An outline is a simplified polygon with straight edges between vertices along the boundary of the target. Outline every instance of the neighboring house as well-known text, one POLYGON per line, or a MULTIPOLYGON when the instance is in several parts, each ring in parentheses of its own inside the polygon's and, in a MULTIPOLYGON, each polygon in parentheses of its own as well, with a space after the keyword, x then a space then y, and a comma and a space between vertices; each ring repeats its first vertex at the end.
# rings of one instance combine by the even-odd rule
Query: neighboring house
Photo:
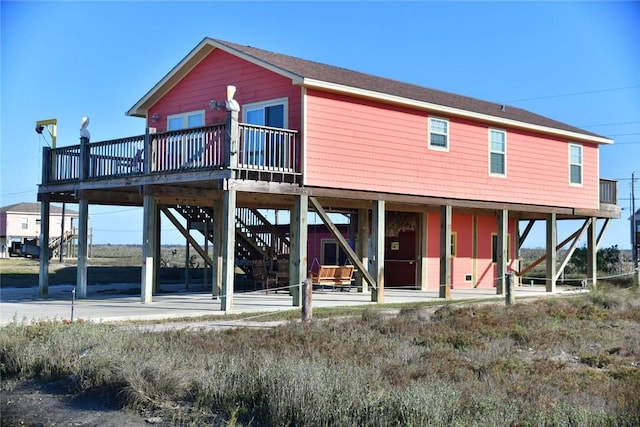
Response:
MULTIPOLYGON (((41 210, 40 203, 35 203, 24 202, 5 206, 0 209, 0 258, 6 258, 10 256, 9 251, 12 246, 19 247, 26 240, 39 239, 41 231, 41 210)), ((52 244, 59 240, 62 232, 62 208, 57 206, 51 206, 50 213, 50 231, 49 236, 52 244)), ((72 231, 74 219, 77 220, 79 212, 65 208, 64 217, 64 230, 67 235, 72 231)))
MULTIPOLYGON (((501 294, 507 272, 525 273, 529 267, 518 264, 519 249, 538 219, 546 223, 546 289, 552 290, 566 260, 557 259, 559 248, 570 242, 572 248, 586 234, 593 262, 599 238, 596 221, 618 218, 617 182, 599 178, 599 149, 613 140, 521 109, 413 85, 206 37, 126 113, 146 120, 146 135, 47 150, 39 200, 50 202, 71 201, 88 204, 144 205, 145 272, 142 281, 142 301, 150 301, 157 269, 158 210, 181 228, 176 212, 190 223, 209 223, 199 230, 210 237, 219 260, 208 259, 216 272, 213 293, 221 292, 223 310, 232 310, 234 259, 262 257, 272 259, 283 252, 290 253, 290 284, 301 283, 314 261, 308 252, 307 212, 315 212, 331 230, 331 212, 351 217, 351 245, 335 231, 331 233, 358 271, 358 283, 364 291, 371 287, 374 301, 383 301, 385 284, 436 290, 446 299, 450 288, 496 287, 501 294), (290 212, 291 234, 285 236, 264 219, 265 208, 290 212), (582 226, 565 242, 556 241, 558 220, 581 220, 582 226)), ((594 262, 590 263, 589 280, 595 280, 594 262)))
POLYGON ((630 239, 632 254, 632 260, 636 266, 640 257, 640 209, 637 209, 634 214, 629 216, 630 226, 630 239), (634 233, 634 227, 635 229, 635 236, 634 233))

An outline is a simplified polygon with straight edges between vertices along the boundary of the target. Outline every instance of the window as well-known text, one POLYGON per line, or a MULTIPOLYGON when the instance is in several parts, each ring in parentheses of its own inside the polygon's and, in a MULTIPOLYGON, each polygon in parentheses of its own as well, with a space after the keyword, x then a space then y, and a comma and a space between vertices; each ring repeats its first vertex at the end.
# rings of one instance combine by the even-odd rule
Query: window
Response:
MULTIPOLYGON (((166 139, 166 146, 161 155, 160 163, 167 169, 176 169, 190 166, 192 162, 197 161, 202 156, 203 146, 202 132, 195 132, 170 136, 166 139)), ((167 117, 167 131, 173 131, 204 126, 205 119, 204 110, 200 110, 173 115, 167 117)))
MULTIPOLYGON (((498 257, 498 236, 496 233, 492 233, 492 245, 491 249, 492 257, 492 261, 493 263, 497 263, 498 257)), ((506 262, 511 259, 511 236, 509 233, 507 236, 507 258, 506 262)))
POLYGON ((21 228, 24 230, 28 229, 28 218, 22 218, 21 224, 21 228))
POLYGON ((449 124, 448 120, 430 117, 429 120, 429 148, 447 151, 449 146, 449 124))
POLYGON ((168 116, 167 121, 167 130, 169 131, 204 126, 204 110, 190 112, 168 116))
POLYGON ((489 174, 493 176, 506 176, 506 132, 501 130, 489 129, 489 174))
POLYGON ((582 145, 570 144, 569 147, 569 174, 570 184, 578 185, 582 185, 582 145))
MULTIPOLYGON (((284 136, 255 129, 248 129, 243 132, 240 163, 245 165, 262 168, 274 168, 281 167, 290 154, 284 136)), ((285 129, 288 124, 288 101, 286 97, 274 100, 243 105, 243 121, 248 124, 285 129)))
POLYGON ((320 261, 322 265, 345 265, 347 261, 347 255, 345 251, 341 248, 336 240, 332 239, 322 239, 321 244, 322 245, 321 260, 320 261))
POLYGON ((452 258, 457 256, 457 232, 452 232, 451 235, 451 246, 450 250, 452 258))

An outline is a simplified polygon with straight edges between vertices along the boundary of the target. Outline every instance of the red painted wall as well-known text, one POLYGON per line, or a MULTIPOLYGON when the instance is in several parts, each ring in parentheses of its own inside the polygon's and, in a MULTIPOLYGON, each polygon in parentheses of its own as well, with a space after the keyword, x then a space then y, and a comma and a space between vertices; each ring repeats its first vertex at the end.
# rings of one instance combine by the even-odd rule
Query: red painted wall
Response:
POLYGON ((307 94, 307 152, 305 177, 306 185, 442 197, 568 207, 599 208, 598 150, 596 145, 583 145, 583 186, 569 186, 568 141, 547 136, 543 137, 519 130, 507 129, 507 177, 489 177, 488 125, 479 122, 450 118, 450 150, 446 152, 427 149, 428 114, 363 100, 354 100, 341 95, 309 90, 307 94))
MULTIPOLYGON (((454 289, 479 287, 480 288, 488 288, 495 287, 496 269, 496 264, 492 262, 492 235, 497 233, 497 218, 493 216, 477 216, 477 232, 475 238, 477 249, 477 256, 474 267, 473 255, 474 251, 473 216, 469 215, 454 214, 452 218, 452 233, 457 236, 456 255, 452 260, 452 285, 454 289), (472 281, 466 281, 466 275, 472 275, 472 281)), ((439 213, 430 212, 427 217, 428 246, 427 255, 428 290, 437 290, 439 285, 440 259, 440 217, 439 213)), ((516 219, 510 218, 508 224, 509 233, 508 268, 515 268, 515 262, 513 258, 515 253, 515 235, 516 219)))
POLYGON ((292 129, 301 129, 301 89, 291 85, 291 80, 242 60, 221 50, 217 49, 211 53, 161 99, 149 109, 148 118, 155 113, 160 114, 160 120, 156 122, 148 121, 148 126, 156 128, 157 132, 162 132, 167 129, 167 116, 193 111, 205 110, 205 125, 224 123, 226 116, 226 111, 215 111, 209 107, 209 101, 213 99, 220 102, 224 102, 226 98, 226 87, 233 84, 237 89, 235 97, 241 107, 247 103, 266 101, 278 98, 287 97, 289 101, 289 108, 288 127, 292 129))

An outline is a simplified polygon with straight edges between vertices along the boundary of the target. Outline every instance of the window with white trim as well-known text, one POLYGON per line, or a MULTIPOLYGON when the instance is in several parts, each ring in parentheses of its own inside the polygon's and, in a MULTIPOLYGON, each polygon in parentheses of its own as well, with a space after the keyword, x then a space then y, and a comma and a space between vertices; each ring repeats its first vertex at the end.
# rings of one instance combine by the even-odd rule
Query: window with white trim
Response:
POLYGON ((184 129, 204 126, 205 120, 205 110, 201 110, 197 111, 188 112, 174 115, 167 116, 167 129, 168 131, 184 129))
POLYGON ((448 151, 449 147, 449 121, 446 119, 437 118, 433 117, 429 117, 429 142, 428 147, 432 149, 448 151))
POLYGON ((569 180, 570 184, 575 185, 582 185, 582 169, 583 163, 582 146, 575 144, 569 144, 569 180))
POLYGON ((506 131, 494 129, 489 129, 489 175, 494 176, 506 176, 506 146, 507 142, 506 135, 506 131))
POLYGON ((21 229, 25 230, 28 229, 28 218, 22 218, 21 223, 21 229))

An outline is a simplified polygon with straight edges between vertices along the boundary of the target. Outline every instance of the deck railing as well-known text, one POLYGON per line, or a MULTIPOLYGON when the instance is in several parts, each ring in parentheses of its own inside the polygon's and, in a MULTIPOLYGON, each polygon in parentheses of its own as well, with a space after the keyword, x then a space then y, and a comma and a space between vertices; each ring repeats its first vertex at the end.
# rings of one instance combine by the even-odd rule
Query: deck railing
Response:
MULTIPOLYGON (((148 135, 151 156, 147 170, 145 168, 146 152, 144 135, 87 144, 83 154, 82 145, 76 145, 52 149, 44 148, 42 183, 54 183, 80 180, 81 174, 88 180, 96 180, 150 174, 179 172, 230 167, 230 154, 228 148, 226 125, 220 124, 211 126, 181 130, 148 135)), ((239 124, 239 147, 235 169, 279 172, 283 174, 300 175, 300 149, 297 131, 244 124, 239 124)))
POLYGON ((613 180, 605 179, 600 179, 600 203, 607 204, 612 204, 617 205, 617 181, 613 180))

